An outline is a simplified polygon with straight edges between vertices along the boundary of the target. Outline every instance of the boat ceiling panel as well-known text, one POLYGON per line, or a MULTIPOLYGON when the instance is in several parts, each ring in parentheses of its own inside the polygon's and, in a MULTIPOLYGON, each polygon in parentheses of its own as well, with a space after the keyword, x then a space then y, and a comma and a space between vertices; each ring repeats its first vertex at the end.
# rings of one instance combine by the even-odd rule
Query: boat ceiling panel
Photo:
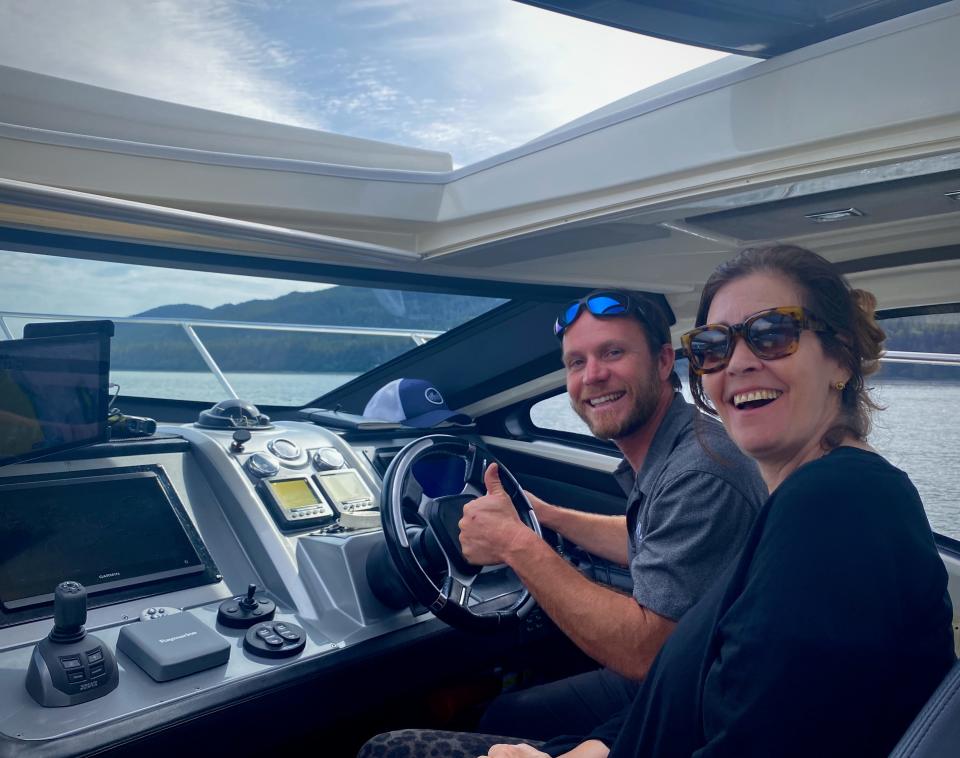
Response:
POLYGON ((960 171, 951 171, 935 175, 902 179, 858 188, 851 188, 687 218, 688 223, 706 231, 746 241, 804 236, 825 229, 828 223, 850 228, 941 214, 960 214, 960 200, 950 198, 947 193, 960 192, 960 171), (852 208, 862 215, 825 223, 814 221, 809 215, 852 208))
POLYGON ((610 26, 687 44, 750 56, 770 57, 944 2, 944 0, 881 0, 870 2, 859 0, 818 0, 803 2, 792 0, 518 0, 528 4, 610 26))

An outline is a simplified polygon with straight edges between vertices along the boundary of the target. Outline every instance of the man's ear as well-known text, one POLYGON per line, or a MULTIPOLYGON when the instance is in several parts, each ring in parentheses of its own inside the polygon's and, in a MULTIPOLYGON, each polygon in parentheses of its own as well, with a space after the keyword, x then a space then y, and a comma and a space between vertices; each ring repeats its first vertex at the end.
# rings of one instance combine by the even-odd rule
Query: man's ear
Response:
POLYGON ((675 351, 672 345, 668 344, 664 344, 660 348, 658 356, 658 373, 662 381, 667 381, 671 373, 674 369, 675 361, 675 351))

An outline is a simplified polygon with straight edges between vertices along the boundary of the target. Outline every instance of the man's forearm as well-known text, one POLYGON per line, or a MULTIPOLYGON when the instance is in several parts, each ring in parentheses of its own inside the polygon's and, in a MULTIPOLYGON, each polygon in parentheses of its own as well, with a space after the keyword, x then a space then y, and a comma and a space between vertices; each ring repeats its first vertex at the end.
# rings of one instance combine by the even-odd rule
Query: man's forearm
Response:
POLYGON ((675 623, 638 605, 634 599, 589 581, 553 551, 547 544, 531 533, 511 551, 506 560, 549 616, 580 649, 603 665, 629 678, 638 679, 643 677, 675 623))
POLYGON ((610 516, 595 514, 546 504, 536 510, 542 525, 552 529, 590 553, 624 566, 628 564, 626 518, 622 516, 610 516))

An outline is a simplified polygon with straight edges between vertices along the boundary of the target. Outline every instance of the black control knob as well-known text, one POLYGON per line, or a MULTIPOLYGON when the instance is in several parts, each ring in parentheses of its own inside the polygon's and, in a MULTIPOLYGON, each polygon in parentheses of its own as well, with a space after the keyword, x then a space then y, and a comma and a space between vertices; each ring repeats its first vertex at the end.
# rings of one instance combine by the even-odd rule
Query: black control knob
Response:
POLYGON ((272 619, 276 611, 276 604, 263 594, 257 594, 257 585, 250 583, 245 596, 237 596, 222 602, 218 610, 218 622, 228 627, 237 628, 247 628, 259 622, 272 619))
POLYGON ((54 594, 54 626, 49 635, 50 641, 58 643, 70 643, 83 639, 85 632, 84 628, 87 618, 87 594, 85 588, 80 583, 73 581, 65 581, 56 586, 54 594))
POLYGON ((230 447, 231 451, 238 453, 243 451, 244 444, 250 440, 252 435, 250 431, 245 429, 239 429, 232 434, 233 441, 230 447))

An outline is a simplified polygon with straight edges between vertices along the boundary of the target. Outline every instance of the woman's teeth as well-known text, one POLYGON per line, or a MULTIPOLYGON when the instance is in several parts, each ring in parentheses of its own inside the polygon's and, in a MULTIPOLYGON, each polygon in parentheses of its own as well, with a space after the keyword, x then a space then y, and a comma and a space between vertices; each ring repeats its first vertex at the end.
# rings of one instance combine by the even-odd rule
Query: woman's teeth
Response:
POLYGON ((738 409, 742 409, 746 407, 759 407, 775 400, 782 394, 782 391, 769 389, 763 389, 759 390, 753 390, 748 392, 738 393, 733 396, 733 403, 738 409))

